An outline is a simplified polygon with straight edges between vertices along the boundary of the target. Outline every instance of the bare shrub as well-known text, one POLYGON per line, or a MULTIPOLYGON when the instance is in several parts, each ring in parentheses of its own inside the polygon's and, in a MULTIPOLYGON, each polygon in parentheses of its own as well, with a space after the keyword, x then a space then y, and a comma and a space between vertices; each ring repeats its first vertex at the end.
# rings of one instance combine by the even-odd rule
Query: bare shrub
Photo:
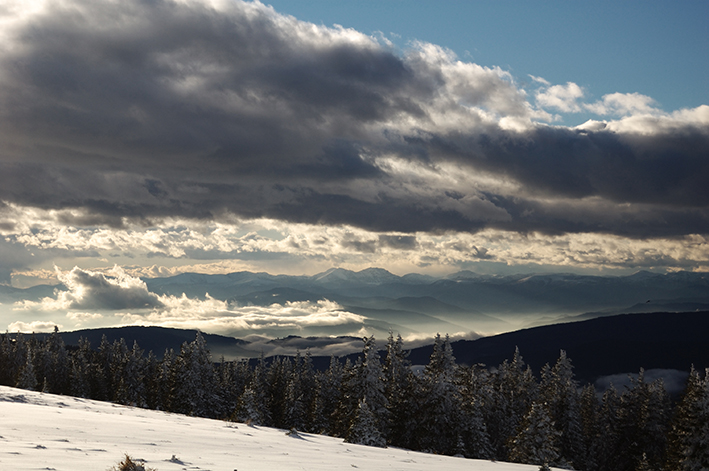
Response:
POLYGON ((109 469, 109 471, 158 471, 153 468, 145 467, 144 461, 140 460, 133 460, 130 456, 126 454, 124 459, 117 465, 109 469))

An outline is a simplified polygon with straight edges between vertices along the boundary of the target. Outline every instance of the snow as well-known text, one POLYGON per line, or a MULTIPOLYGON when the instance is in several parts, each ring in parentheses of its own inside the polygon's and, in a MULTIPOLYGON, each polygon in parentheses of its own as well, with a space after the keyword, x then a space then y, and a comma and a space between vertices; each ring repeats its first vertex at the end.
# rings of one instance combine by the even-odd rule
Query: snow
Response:
POLYGON ((200 470, 251 471, 302 470, 402 470, 530 471, 540 469, 534 466, 476 460, 428 454, 393 448, 384 449, 344 443, 341 439, 299 432, 288 436, 285 430, 250 426, 245 424, 190 417, 77 398, 28 391, 0 386, 0 470, 53 470, 62 471, 89 470, 104 471, 116 465, 128 454, 133 460, 144 460, 147 467, 160 471, 200 470))

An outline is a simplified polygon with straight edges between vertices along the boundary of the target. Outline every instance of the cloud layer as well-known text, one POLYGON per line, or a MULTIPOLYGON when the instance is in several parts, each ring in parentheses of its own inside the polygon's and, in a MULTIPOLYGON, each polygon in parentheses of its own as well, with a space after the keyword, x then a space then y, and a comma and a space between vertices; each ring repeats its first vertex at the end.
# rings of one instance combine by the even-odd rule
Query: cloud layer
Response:
MULTIPOLYGON (((284 16, 259 3, 232 1, 70 1, 9 4, 0 14, 0 200, 18 207, 61 211, 65 225, 124 228, 135 223, 154 227, 166 218, 227 221, 230 217, 264 218, 316 225, 346 225, 384 234, 373 242, 352 239, 349 245, 365 253, 369 248, 421 246, 417 233, 504 231, 508 233, 578 234, 597 233, 640 239, 688 237, 709 234, 709 106, 663 113, 650 98, 637 94, 611 94, 587 103, 585 90, 575 84, 554 85, 533 76, 534 90, 525 88, 508 72, 461 61, 439 46, 419 43, 400 54, 385 43, 352 30, 317 26, 284 16), (552 125, 556 113, 595 113, 600 119, 575 128, 552 125)), ((8 220, 2 230, 12 232, 19 222, 8 220)))
MULTIPOLYGON (((295 302, 265 306, 240 306, 216 299, 205 293, 203 299, 190 298, 186 296, 158 295, 149 291, 143 281, 126 273, 117 266, 108 274, 75 268, 68 272, 60 272, 58 276, 67 289, 55 291, 54 296, 35 301, 24 300, 15 303, 14 311, 23 313, 24 317, 51 316, 66 312, 64 326, 70 329, 119 325, 153 325, 177 328, 195 329, 240 337, 256 334, 274 337, 292 334, 307 335, 355 335, 374 331, 367 324, 366 317, 346 311, 339 304, 327 300, 295 302)), ((51 330, 58 323, 40 319, 29 321, 16 321, 7 325, 10 330, 31 331, 51 330)))

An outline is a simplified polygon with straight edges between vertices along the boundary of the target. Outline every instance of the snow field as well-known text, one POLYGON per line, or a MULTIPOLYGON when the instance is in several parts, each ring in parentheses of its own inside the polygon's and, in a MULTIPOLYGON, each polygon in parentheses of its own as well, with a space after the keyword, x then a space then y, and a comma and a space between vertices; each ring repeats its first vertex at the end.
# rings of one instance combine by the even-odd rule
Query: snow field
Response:
POLYGON ((134 459, 145 460, 145 465, 160 471, 201 470, 219 471, 338 470, 415 470, 518 471, 539 469, 534 466, 476 460, 428 454, 392 448, 384 449, 344 443, 341 439, 305 433, 290 436, 283 430, 186 416, 123 406, 84 399, 40 393, 0 386, 0 470, 105 471, 116 465, 127 454, 134 459))

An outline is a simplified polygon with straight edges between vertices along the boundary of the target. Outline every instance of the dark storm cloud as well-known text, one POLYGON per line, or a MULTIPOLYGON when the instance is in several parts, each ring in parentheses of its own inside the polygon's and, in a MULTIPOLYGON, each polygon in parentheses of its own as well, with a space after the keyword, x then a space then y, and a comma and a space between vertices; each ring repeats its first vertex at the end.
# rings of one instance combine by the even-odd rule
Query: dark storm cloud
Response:
POLYGON ((14 270, 18 268, 23 268, 30 263, 35 261, 33 255, 30 250, 24 247, 19 247, 5 240, 4 238, 0 237, 0 285, 10 285, 12 280, 11 275, 14 270))
POLYGON ((507 175, 531 188, 533 192, 576 199, 586 197, 597 196, 619 203, 639 203, 664 204, 680 207, 706 207, 709 203, 709 188, 705 183, 709 177, 709 131, 706 126, 686 126, 681 132, 667 131, 651 135, 628 135, 610 132, 590 132, 566 128, 538 127, 520 134, 499 133, 495 135, 432 136, 430 140, 413 142, 424 146, 431 152, 438 153, 496 173, 507 175))
POLYGON ((405 236, 383 235, 379 235, 379 243, 383 246, 403 250, 414 250, 417 246, 417 240, 415 236, 405 236))
MULTIPOLYGON (((533 124, 542 111, 533 109, 507 73, 460 62, 435 46, 422 45, 401 56, 355 31, 318 27, 283 16, 260 4, 233 2, 215 3, 129 0, 118 2, 78 0, 47 4, 38 14, 6 20, 0 61, 0 201, 44 208, 82 208, 84 212, 65 224, 123 226, 127 220, 149 225, 167 215, 203 219, 231 213, 246 217, 272 217, 295 222, 353 225, 377 231, 476 231, 488 227, 526 232, 610 232, 639 238, 709 232, 709 107, 638 121, 627 120, 584 130, 533 124), (473 175, 483 172, 488 180, 514 182, 517 190, 461 184, 455 189, 429 176, 447 165, 456 165, 473 175), (426 169, 430 174, 411 179, 389 164, 392 157, 426 169)), ((376 250, 378 245, 406 248, 416 240, 379 240, 362 242, 361 251, 376 250)))

